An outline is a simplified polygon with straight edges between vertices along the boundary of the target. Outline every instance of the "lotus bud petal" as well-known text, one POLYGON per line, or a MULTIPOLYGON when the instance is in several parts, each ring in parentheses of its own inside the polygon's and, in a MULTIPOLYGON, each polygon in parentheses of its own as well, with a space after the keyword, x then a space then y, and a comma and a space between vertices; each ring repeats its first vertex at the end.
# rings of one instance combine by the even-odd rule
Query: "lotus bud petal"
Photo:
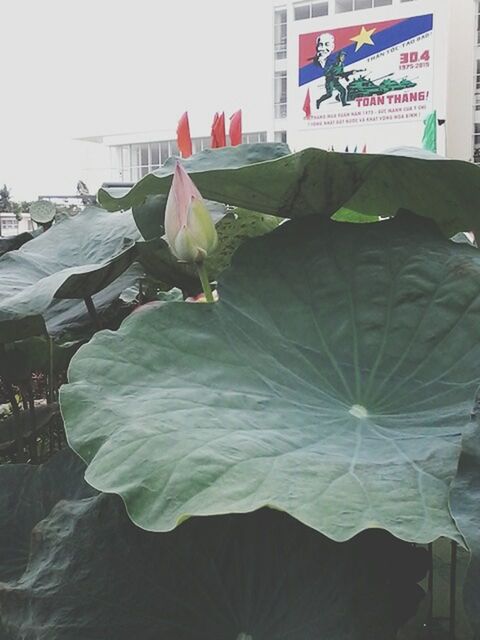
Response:
POLYGON ((204 250, 200 249, 189 228, 185 225, 178 232, 173 243, 170 247, 173 253, 180 261, 193 263, 194 262, 199 262, 203 260, 206 252, 204 250))
POLYGON ((177 163, 167 201, 165 213, 165 236, 172 252, 179 260, 187 262, 202 262, 217 246, 217 233, 213 221, 200 193, 182 166, 177 163))
POLYGON ((201 247, 204 248, 207 254, 211 254, 216 248, 218 239, 216 229, 210 214, 202 198, 193 198, 190 204, 187 220, 187 225, 194 237, 198 238, 201 243, 201 247))

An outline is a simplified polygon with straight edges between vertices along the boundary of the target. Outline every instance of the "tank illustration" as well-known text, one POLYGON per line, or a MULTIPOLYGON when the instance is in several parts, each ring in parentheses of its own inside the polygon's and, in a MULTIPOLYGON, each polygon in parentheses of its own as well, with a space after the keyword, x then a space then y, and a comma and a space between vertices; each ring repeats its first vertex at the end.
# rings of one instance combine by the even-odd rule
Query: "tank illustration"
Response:
POLYGON ((382 91, 379 86, 373 81, 367 78, 363 74, 359 77, 349 83, 347 89, 347 100, 350 101, 362 97, 368 97, 374 95, 380 95, 382 91))
POLYGON ((351 101, 357 98, 368 97, 376 95, 382 95, 394 91, 399 91, 415 87, 418 84, 406 78, 399 80, 392 79, 393 73, 372 80, 364 75, 360 76, 349 83, 347 89, 347 100, 351 101))
POLYGON ((415 87, 416 83, 405 78, 399 81, 392 79, 384 79, 379 85, 380 93, 383 94, 393 91, 398 91, 415 87))

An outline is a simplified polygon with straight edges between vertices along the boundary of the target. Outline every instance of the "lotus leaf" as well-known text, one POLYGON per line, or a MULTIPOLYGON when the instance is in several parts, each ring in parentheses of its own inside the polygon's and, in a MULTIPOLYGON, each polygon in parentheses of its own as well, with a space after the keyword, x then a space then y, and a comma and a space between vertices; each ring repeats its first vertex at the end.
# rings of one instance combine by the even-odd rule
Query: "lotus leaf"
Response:
POLYGON ((20 248, 3 256, 0 261, 0 342, 7 342, 41 333, 45 330, 45 321, 50 334, 57 335, 71 325, 88 316, 83 302, 71 301, 60 303, 59 298, 81 299, 93 296, 102 290, 97 301, 100 308, 112 302, 139 274, 138 268, 134 268, 127 277, 120 281, 119 277, 128 269, 136 255, 135 241, 140 237, 130 213, 111 215, 100 209, 91 207, 76 216, 58 223, 51 229, 20 248))
MULTIPOLYGON (((216 173, 220 170, 230 171, 284 157, 290 153, 289 147, 282 143, 262 143, 258 144, 244 144, 233 147, 226 147, 218 149, 207 149, 184 160, 174 157, 169 158, 163 166, 157 171, 148 175, 138 183, 143 185, 141 189, 136 188, 125 191, 124 185, 111 186, 100 189, 98 196, 99 202, 106 210, 114 211, 145 206, 143 213, 148 213, 148 209, 157 205, 163 201, 149 198, 154 195, 167 193, 175 167, 176 161, 181 162, 188 173, 197 173, 210 172, 219 176, 224 175, 216 173), (160 178, 167 178, 160 183, 164 186, 159 189, 155 188, 160 178), (166 189, 164 184, 169 184, 166 189)), ((210 198, 217 202, 227 202, 222 199, 210 198)), ((206 194, 202 193, 203 196, 209 198, 206 194)))
POLYGON ((123 496, 131 519, 144 529, 169 531, 190 516, 250 512, 267 505, 284 511, 336 541, 346 541, 366 528, 382 528, 410 542, 426 543, 442 536, 464 543, 448 507, 449 490, 456 471, 463 431, 469 422, 472 399, 479 381, 480 333, 480 256, 476 249, 444 239, 434 224, 414 216, 402 215, 390 221, 364 225, 338 223, 315 216, 284 224, 270 234, 248 241, 235 255, 233 264, 219 282, 220 302, 212 305, 163 304, 127 318, 118 332, 101 332, 77 352, 70 365, 69 384, 61 389, 61 407, 70 444, 88 464, 86 480, 99 490, 123 496))
POLYGON ((13 236, 4 237, 0 237, 0 257, 6 253, 10 251, 17 250, 27 242, 31 240, 42 233, 44 229, 40 229, 30 232, 23 232, 17 235, 13 236))
MULTIPOLYGON (((230 159, 238 152, 238 161, 223 169, 220 158, 212 167, 184 163, 186 169, 191 172, 195 183, 204 197, 251 210, 291 218, 315 215, 330 217, 342 208, 349 212, 345 219, 354 220, 354 213, 369 216, 390 217, 396 215, 399 209, 407 209, 421 216, 433 219, 448 237, 460 231, 478 230, 480 222, 477 203, 480 199, 480 170, 471 163, 445 159, 430 153, 410 148, 398 148, 382 154, 354 154, 329 152, 311 148, 291 155, 242 167, 242 159, 249 149, 230 150, 230 159)), ((162 171, 145 176, 126 194, 118 198, 112 197, 105 189, 99 192, 99 202, 109 210, 125 209, 143 202, 148 195, 167 193, 171 182, 172 167, 165 166, 162 171)), ((214 149, 211 153, 213 158, 218 151, 214 149)))
POLYGON ((15 639, 34 640, 207 640, 281 640, 395 640, 397 629, 414 613, 423 593, 416 583, 426 570, 424 553, 381 532, 370 532, 340 546, 283 514, 269 510, 241 516, 235 515, 192 520, 169 534, 152 534, 139 530, 129 522, 121 501, 109 495, 59 503, 35 529, 35 542, 28 568, 19 579, 0 584, 0 605, 5 626, 15 639))
POLYGON ((480 637, 480 392, 476 395, 476 400, 472 416, 472 424, 464 435, 462 450, 459 463, 458 472, 453 485, 451 496, 451 504, 452 512, 465 537, 466 541, 471 552, 471 560, 468 574, 464 586, 464 603, 476 634, 480 637))
POLYGON ((38 466, 23 464, 8 464, 0 465, 0 580, 5 581, 20 577, 27 565, 31 549, 31 537, 33 529, 43 518, 47 516, 58 501, 86 497, 96 493, 83 481, 84 463, 70 451, 66 450, 55 455, 48 463, 38 466))

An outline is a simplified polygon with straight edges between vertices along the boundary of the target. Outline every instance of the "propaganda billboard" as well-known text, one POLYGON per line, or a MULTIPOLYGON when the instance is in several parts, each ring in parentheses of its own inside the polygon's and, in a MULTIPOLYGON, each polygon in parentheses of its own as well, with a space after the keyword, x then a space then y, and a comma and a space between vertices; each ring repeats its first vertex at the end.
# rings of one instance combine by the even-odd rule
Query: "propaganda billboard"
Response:
POLYGON ((433 109, 433 14, 418 16, 380 22, 362 23, 349 27, 328 29, 299 35, 298 115, 302 120, 303 127, 337 127, 412 121, 422 119, 433 109))

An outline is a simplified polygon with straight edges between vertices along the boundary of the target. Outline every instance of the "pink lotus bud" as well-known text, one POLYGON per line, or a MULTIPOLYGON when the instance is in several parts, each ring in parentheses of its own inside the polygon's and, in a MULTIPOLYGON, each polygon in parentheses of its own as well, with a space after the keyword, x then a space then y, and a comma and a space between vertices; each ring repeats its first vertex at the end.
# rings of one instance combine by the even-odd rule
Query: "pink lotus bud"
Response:
POLYGON ((202 262, 207 256, 213 252, 217 244, 217 233, 213 221, 200 193, 182 166, 177 161, 171 187, 168 195, 165 214, 165 231, 166 239, 172 252, 180 261, 189 262, 202 262))

